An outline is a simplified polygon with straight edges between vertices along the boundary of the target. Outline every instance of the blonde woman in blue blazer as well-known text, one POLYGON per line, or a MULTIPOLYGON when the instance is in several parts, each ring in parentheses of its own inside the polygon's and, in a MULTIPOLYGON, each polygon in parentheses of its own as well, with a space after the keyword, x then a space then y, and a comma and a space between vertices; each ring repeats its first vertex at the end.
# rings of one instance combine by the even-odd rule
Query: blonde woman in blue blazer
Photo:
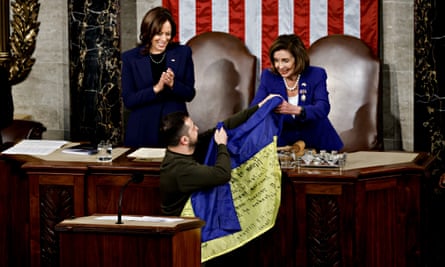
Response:
POLYGON ((259 87, 251 104, 256 104, 270 94, 278 94, 282 96, 283 100, 281 104, 276 108, 275 112, 281 115, 281 132, 278 139, 278 146, 293 145, 297 140, 302 140, 306 143, 306 147, 321 150, 341 150, 343 143, 328 118, 330 107, 326 83, 327 77, 326 71, 322 68, 309 65, 309 57, 302 41, 297 35, 293 34, 281 35, 272 43, 269 52, 272 68, 263 70, 259 87))
POLYGON ((187 46, 172 42, 176 34, 176 25, 169 10, 162 7, 157 7, 148 11, 142 20, 140 32, 140 45, 123 53, 122 58, 122 96, 125 107, 130 111, 126 126, 124 145, 132 147, 162 147, 163 143, 159 136, 160 122, 165 115, 176 111, 187 111, 186 102, 190 102, 194 97, 196 93, 194 86, 194 68, 191 49, 187 46))

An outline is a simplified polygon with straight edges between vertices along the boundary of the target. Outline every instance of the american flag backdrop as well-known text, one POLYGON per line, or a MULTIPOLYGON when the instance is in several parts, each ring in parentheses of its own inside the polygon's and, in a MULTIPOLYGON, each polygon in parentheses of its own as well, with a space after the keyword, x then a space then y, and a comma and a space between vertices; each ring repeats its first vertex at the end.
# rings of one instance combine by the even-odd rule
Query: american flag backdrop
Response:
POLYGON ((197 34, 209 31, 219 31, 231 33, 245 42, 250 51, 259 59, 261 68, 269 66, 268 49, 273 40, 280 34, 295 33, 301 37, 307 47, 319 38, 331 34, 346 34, 361 38, 378 56, 378 45, 379 27, 378 23, 379 5, 379 0, 254 0, 163 0, 163 6, 171 10, 178 25, 177 41, 184 43, 197 34))

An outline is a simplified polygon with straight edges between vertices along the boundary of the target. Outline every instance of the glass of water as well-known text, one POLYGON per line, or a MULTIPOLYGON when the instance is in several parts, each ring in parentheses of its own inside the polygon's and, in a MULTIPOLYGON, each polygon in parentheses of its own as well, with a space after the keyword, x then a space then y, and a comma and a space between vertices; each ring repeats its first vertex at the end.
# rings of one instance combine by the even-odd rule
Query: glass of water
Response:
POLYGON ((111 142, 102 140, 103 141, 100 141, 97 147, 97 161, 100 162, 111 162, 112 160, 112 146, 111 142))

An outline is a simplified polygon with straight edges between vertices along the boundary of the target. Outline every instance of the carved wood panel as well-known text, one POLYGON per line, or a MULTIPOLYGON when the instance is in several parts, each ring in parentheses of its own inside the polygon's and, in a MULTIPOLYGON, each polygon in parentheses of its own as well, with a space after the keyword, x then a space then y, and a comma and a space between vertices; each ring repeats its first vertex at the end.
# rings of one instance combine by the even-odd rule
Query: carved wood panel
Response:
POLYGON ((62 185, 40 185, 40 232, 41 266, 55 267, 59 266, 59 245, 58 238, 54 230, 56 224, 67 218, 70 218, 74 216, 74 190, 72 186, 62 185))
POLYGON ((340 210, 338 202, 335 196, 310 195, 307 200, 307 250, 309 266, 342 266, 340 240, 340 210))

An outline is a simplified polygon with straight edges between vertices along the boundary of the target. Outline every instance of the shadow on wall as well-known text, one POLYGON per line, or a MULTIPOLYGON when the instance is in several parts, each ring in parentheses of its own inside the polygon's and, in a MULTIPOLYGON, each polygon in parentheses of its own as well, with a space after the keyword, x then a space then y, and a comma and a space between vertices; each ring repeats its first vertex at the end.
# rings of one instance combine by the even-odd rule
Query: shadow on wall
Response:
POLYGON ((218 122, 227 118, 233 114, 241 110, 241 94, 239 91, 240 75, 233 62, 226 59, 221 59, 204 68, 203 77, 197 77, 196 90, 196 95, 191 103, 187 103, 189 112, 195 123, 199 127, 199 131, 203 132, 211 128, 215 127, 218 122))
POLYGON ((402 138, 401 133, 401 127, 399 109, 399 103, 397 98, 391 97, 399 95, 398 87, 392 85, 393 83, 390 77, 394 77, 398 74, 394 72, 391 76, 391 70, 389 64, 382 64, 382 80, 387 82, 383 84, 382 97, 381 102, 383 111, 392 111, 390 112, 384 112, 381 117, 382 117, 383 144, 384 150, 403 150, 402 138), (398 114, 394 114, 395 111, 398 114))

